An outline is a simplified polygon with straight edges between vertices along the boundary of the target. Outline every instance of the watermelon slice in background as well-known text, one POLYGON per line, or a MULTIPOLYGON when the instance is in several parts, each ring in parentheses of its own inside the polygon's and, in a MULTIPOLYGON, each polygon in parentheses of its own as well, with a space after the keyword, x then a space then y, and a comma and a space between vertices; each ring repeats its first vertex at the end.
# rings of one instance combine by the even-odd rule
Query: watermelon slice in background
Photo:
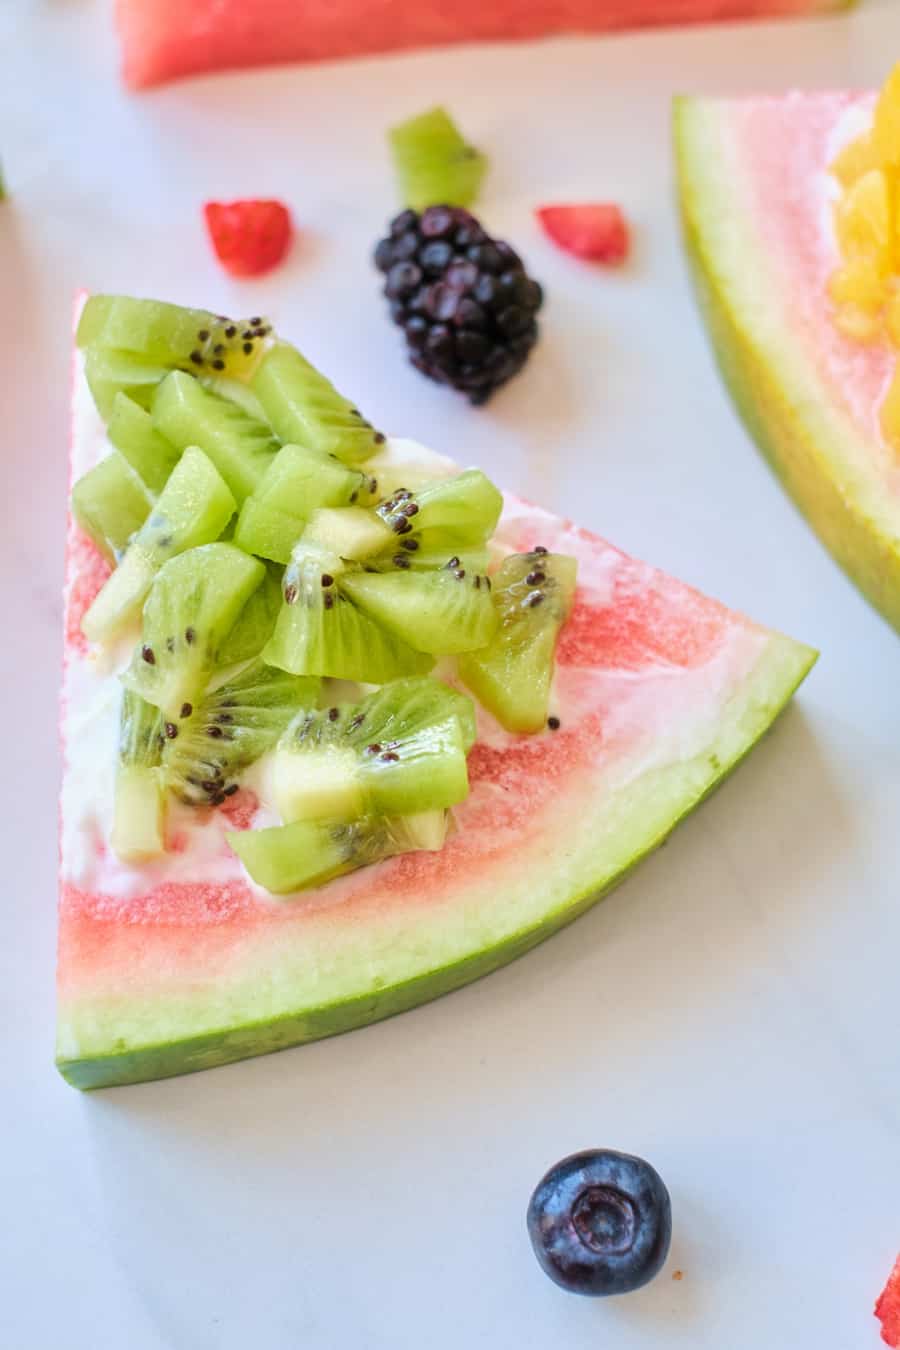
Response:
POLYGON ((850 93, 790 93, 784 96, 734 100, 680 98, 675 106, 675 138, 686 243, 702 305, 721 370, 748 428, 818 535, 873 605, 900 631, 900 456, 882 436, 878 410, 892 376, 896 355, 886 343, 864 346, 839 334, 832 317, 826 284, 840 260, 832 225, 830 202, 836 189, 827 169, 841 145, 859 133, 871 117, 875 95, 850 93))
POLYGON ((881 1335, 884 1342, 895 1350, 900 1346, 900 1256, 898 1256, 888 1281, 875 1304, 875 1317, 881 1322, 881 1335))
POLYGON ((854 0, 487 0, 416 0, 223 0, 116 0, 116 19, 121 41, 125 82, 136 89, 199 72, 277 63, 342 58, 393 50, 469 41, 528 39, 559 32, 582 33, 663 24, 682 24, 744 18, 812 15, 850 8, 854 0))
MULTIPOLYGON (((97 710, 116 701, 116 683, 86 650, 78 624, 108 568, 73 522, 69 524, 66 599, 66 657, 62 717, 64 749, 58 979, 58 1065, 69 1082, 82 1089, 139 1081, 209 1067, 364 1025, 456 988, 519 955, 583 912, 616 883, 722 780, 770 726, 816 659, 811 649, 765 629, 569 523, 509 496, 497 538, 511 550, 542 545, 578 556, 579 584, 574 610, 560 637, 553 708, 562 726, 533 737, 512 737, 483 713, 470 762, 471 796, 456 813, 459 829, 440 853, 409 854, 363 869, 292 901, 275 901, 252 890, 224 838, 228 829, 252 826, 257 803, 246 790, 202 826, 202 868, 176 851, 140 869, 118 864, 105 843, 113 783, 116 718, 103 720, 109 746, 99 744, 97 710)), ((73 410, 73 466, 81 473, 106 450, 103 429, 79 372, 73 410)))

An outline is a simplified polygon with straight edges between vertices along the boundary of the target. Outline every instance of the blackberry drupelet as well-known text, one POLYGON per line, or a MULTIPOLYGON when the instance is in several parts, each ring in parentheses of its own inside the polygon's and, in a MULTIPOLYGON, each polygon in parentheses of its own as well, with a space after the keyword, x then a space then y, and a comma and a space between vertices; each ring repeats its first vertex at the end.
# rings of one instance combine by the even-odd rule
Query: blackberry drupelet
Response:
POLYGON ((528 276, 520 258, 508 243, 493 239, 466 209, 436 204, 420 213, 406 209, 391 222, 388 235, 378 243, 373 260, 385 276, 384 288, 393 321, 404 330, 411 363, 426 376, 464 392, 473 404, 480 404, 523 367, 538 336, 536 316, 544 298, 540 285, 528 276))

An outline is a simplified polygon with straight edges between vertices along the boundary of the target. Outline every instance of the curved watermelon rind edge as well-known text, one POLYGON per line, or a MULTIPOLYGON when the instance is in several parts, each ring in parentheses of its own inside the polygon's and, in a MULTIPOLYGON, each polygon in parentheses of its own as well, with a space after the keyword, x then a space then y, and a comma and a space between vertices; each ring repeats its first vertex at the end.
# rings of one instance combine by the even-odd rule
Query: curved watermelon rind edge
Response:
POLYGON ((753 316, 743 299, 757 281, 764 294, 764 281, 757 275, 751 244, 743 250, 740 276, 727 260, 735 242, 724 237, 733 213, 728 164, 718 141, 721 103, 681 95, 674 100, 673 125, 681 222, 695 291, 722 378, 747 429, 791 497, 828 550, 867 600, 894 628, 900 631, 900 530, 890 524, 871 484, 862 484, 842 448, 847 432, 841 409, 828 416, 828 392, 823 382, 812 398, 808 372, 795 380, 780 378, 780 371, 798 372, 798 358, 786 329, 777 344, 762 340, 754 328, 753 316))
POLYGON ((529 926, 507 935, 502 941, 446 964, 417 972, 407 980, 382 989, 370 988, 338 1002, 297 1009, 267 1020, 116 1050, 100 1050, 90 1054, 69 1054, 64 1047, 77 1045, 80 1035, 61 1008, 57 1065, 66 1082, 82 1090, 129 1084, 202 1070, 365 1026, 452 991, 499 968, 573 921, 611 890, 730 774, 777 718, 817 659, 817 652, 778 634, 772 636, 756 666, 733 696, 712 740, 694 757, 646 774, 629 788, 629 820, 638 823, 636 847, 625 864, 606 873, 588 858, 584 866, 595 868, 576 894, 529 926), (671 797, 674 807, 660 821, 653 821, 654 803, 657 815, 671 797), (651 828, 640 835, 641 824, 650 819, 651 828))

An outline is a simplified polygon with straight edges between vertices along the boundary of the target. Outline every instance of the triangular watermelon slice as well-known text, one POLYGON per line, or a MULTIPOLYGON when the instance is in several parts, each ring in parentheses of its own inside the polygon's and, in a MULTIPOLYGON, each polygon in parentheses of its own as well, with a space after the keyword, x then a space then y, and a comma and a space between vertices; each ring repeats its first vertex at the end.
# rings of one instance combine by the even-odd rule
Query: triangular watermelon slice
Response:
POLYGON ((870 601, 896 628, 900 629, 900 454, 882 436, 878 410, 892 377, 896 356, 886 342, 865 346, 842 335, 835 326, 826 287, 840 259, 831 221, 835 185, 827 170, 839 148, 871 119, 875 95, 840 93, 793 94, 737 100, 681 99, 675 103, 675 136, 686 241, 705 315, 723 374, 750 431, 818 535, 870 601))
POLYGON ((198 72, 282 62, 331 59, 456 42, 534 38, 557 32, 579 33, 639 27, 654 24, 683 24, 733 19, 807 15, 849 8, 855 0, 491 0, 491 4, 478 0, 416 0, 336 0, 315 4, 289 0, 116 0, 116 19, 122 45, 124 79, 135 88, 198 72))
MULTIPOLYGON (((579 586, 573 612, 560 637, 554 704, 560 727, 528 738, 509 735, 484 714, 470 759, 471 796, 457 811, 458 831, 439 853, 408 854, 362 870, 293 900, 277 902, 253 892, 225 840, 227 829, 254 823, 255 801, 247 790, 207 818, 189 850, 129 870, 108 849, 114 775, 117 684, 85 649, 79 622, 108 568, 74 523, 69 523, 63 735, 66 761, 63 793, 58 984, 58 1064, 65 1077, 81 1089, 138 1081, 200 1069, 340 1032, 404 1010, 497 968, 578 916, 616 883, 722 780, 768 728, 816 659, 812 650, 757 625, 584 531, 510 496, 497 538, 512 550, 543 546, 578 556, 579 586)), ((75 393, 73 467, 83 473, 106 449, 102 427, 80 375, 75 393)))

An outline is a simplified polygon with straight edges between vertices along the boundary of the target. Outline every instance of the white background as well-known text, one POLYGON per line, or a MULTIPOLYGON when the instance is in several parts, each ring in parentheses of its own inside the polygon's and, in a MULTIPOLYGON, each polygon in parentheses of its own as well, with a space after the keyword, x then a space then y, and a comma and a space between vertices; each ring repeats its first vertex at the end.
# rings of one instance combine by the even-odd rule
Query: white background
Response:
POLYGON ((5 749, 0 808, 5 882, 0 924, 2 1230, 0 1344, 5 1350, 517 1350, 521 1349, 861 1350, 879 1343, 870 1307, 900 1244, 900 1089, 897 986, 900 939, 900 641, 859 598, 787 502, 736 420, 717 381, 686 283, 673 209, 668 117, 671 91, 874 84, 900 55, 900 6, 883 0, 836 20, 437 54, 195 81, 137 98, 119 90, 106 5, 88 0, 6 0, 0 11, 0 149, 13 198, 0 209, 0 438, 4 492, 0 674, 5 749), (77 286, 159 295, 232 311, 267 311, 379 424, 429 442, 756 616, 822 648, 822 660, 782 722, 721 791, 604 904, 521 962, 444 1000, 357 1034, 195 1077, 80 1097, 52 1069, 58 670, 71 294, 77 286), (484 410, 472 410, 403 365, 399 336, 386 323, 368 253, 394 203, 383 129, 440 98, 494 164, 480 210, 519 246, 548 291, 542 342, 526 374, 484 410), (523 1229, 528 1193, 546 1166, 569 1150, 590 1145, 617 1146, 649 1156, 672 1189, 676 1231, 668 1270, 642 1294, 604 1303, 563 1296, 537 1269, 523 1229), (288 266, 257 285, 229 284, 212 259, 200 225, 203 199, 261 194, 288 199, 303 233, 288 266), (633 266, 610 277, 557 254, 533 224, 532 206, 568 198, 620 199, 638 230, 633 266))

